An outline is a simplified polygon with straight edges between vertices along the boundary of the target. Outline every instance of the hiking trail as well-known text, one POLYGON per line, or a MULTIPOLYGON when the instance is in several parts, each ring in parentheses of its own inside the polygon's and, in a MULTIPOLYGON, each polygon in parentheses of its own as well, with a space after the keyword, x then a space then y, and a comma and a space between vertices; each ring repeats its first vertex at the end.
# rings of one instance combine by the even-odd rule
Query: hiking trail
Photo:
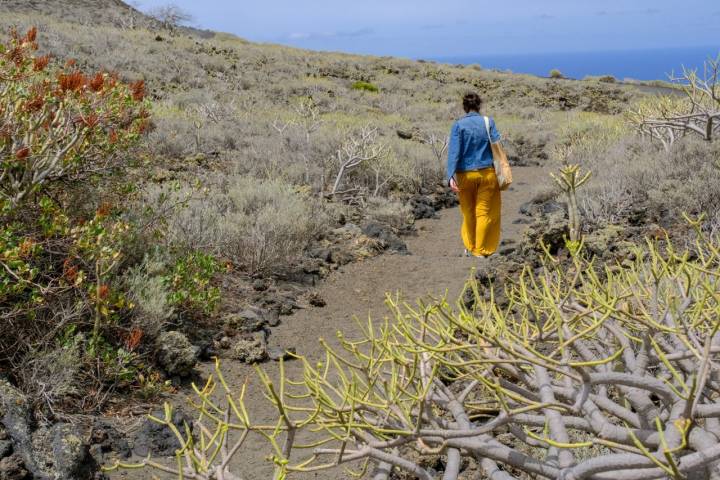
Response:
MULTIPOLYGON (((340 347, 335 333, 341 330, 346 338, 357 338, 359 332, 355 317, 365 322, 367 318, 382 319, 389 313, 385 305, 386 294, 396 295, 413 306, 421 298, 440 298, 446 295, 451 305, 457 300, 478 259, 461 256, 463 248, 460 236, 461 215, 458 207, 441 211, 435 219, 420 220, 416 222, 417 235, 405 237, 410 255, 385 254, 341 267, 318 285, 316 290, 325 301, 327 306, 301 309, 282 319, 282 323, 273 329, 268 342, 270 347, 295 348, 298 353, 314 361, 322 359, 323 350, 318 341, 322 337, 333 347, 340 347)), ((502 245, 520 241, 526 225, 514 222, 522 217, 518 207, 531 199, 535 190, 533 186, 544 172, 541 167, 514 167, 513 174, 515 181, 511 189, 502 195, 502 245)), ((231 388, 236 392, 247 381, 246 405, 254 421, 273 424, 276 418, 262 392, 253 367, 230 359, 222 359, 222 371, 231 388)), ((270 480, 272 476, 272 464, 265 459, 269 451, 269 445, 258 437, 249 441, 234 461, 231 471, 239 473, 244 480, 270 480)), ((341 467, 333 470, 292 475, 292 479, 335 480, 351 478, 341 467)), ((285 374, 291 378, 302 378, 302 362, 292 360, 285 362, 285 374)), ((153 479, 149 470, 144 472, 132 471, 113 475, 114 478, 153 479)), ((278 377, 278 362, 269 362, 260 366, 274 379, 278 377)), ((187 406, 185 398, 193 392, 184 388, 171 401, 177 405, 187 406)), ((204 378, 213 371, 214 364, 206 363, 199 366, 204 378)), ((299 452, 304 457, 308 454, 308 450, 299 452)))

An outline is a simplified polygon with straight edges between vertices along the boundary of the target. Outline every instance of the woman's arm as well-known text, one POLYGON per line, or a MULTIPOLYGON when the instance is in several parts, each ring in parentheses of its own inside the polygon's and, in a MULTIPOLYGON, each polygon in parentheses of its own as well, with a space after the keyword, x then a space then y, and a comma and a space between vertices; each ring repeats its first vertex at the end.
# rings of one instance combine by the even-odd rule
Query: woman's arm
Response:
POLYGON ((461 144, 461 133, 457 121, 453 126, 451 130, 448 148, 447 175, 447 179, 449 186, 454 176, 456 172, 458 164, 460 160, 461 144))
POLYGON ((499 131, 498 131, 493 117, 490 117, 490 142, 494 144, 498 143, 502 140, 502 136, 499 131))

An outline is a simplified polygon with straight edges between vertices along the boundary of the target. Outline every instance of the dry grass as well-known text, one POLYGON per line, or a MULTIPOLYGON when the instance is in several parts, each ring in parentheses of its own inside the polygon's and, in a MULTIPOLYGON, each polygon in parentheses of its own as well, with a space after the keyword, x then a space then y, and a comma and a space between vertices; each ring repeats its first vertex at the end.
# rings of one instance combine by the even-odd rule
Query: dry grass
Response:
MULTIPOLYGON (((69 14, 83 9, 68 8, 56 12, 51 2, 33 3, 32 9, 24 2, 12 2, 0 20, 0 28, 38 24, 42 45, 59 60, 74 58, 82 65, 105 68, 128 78, 145 78, 156 101, 154 116, 156 127, 148 143, 155 155, 186 165, 188 158, 201 153, 219 156, 222 168, 263 177, 283 176, 291 182, 322 189, 322 176, 330 174, 324 164, 350 131, 368 124, 378 128, 382 140, 391 147, 395 161, 387 167, 397 166, 402 176, 392 187, 410 190, 441 179, 442 165, 433 159, 432 149, 422 142, 422 131, 445 136, 453 119, 461 114, 458 98, 468 89, 478 90, 486 100, 486 111, 497 117, 500 130, 507 129, 506 142, 520 156, 537 156, 555 137, 562 125, 552 116, 567 109, 619 113, 634 90, 591 82, 553 82, 546 79, 397 59, 311 52, 278 46, 250 44, 228 34, 205 39, 186 31, 173 36, 148 23, 138 23, 132 28, 100 15, 94 23, 85 22, 69 14), (297 103, 310 97, 314 103, 320 125, 308 135, 296 111, 297 103), (380 92, 353 89, 355 82, 367 82, 377 86, 380 92), (398 128, 419 134, 406 141, 395 134, 398 128), (272 127, 276 122, 292 124, 281 132, 272 127)), ((112 16, 135 15, 130 8, 103 8, 112 16)), ((84 8, 91 16, 99 7, 84 8)))

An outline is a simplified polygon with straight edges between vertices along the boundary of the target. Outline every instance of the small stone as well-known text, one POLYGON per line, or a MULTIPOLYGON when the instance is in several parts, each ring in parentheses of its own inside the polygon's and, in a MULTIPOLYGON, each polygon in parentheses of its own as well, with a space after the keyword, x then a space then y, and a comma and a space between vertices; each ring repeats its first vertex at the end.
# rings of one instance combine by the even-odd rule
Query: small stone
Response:
POLYGON ((293 359, 296 354, 296 350, 293 346, 287 349, 279 347, 270 347, 267 351, 268 358, 274 361, 287 360, 293 359))
POLYGON ((157 344, 159 350, 158 355, 158 363, 165 371, 168 375, 172 376, 187 377, 191 375, 197 361, 198 348, 192 345, 183 333, 174 331, 164 332, 158 337, 157 344))
POLYGON ((254 290, 257 291, 262 292, 260 291, 265 291, 269 288, 268 287, 267 283, 262 279, 256 279, 253 283, 252 285, 254 290))
POLYGON ((13 454, 0 460, 0 480, 24 480, 32 478, 26 468, 19 454, 13 454))
POLYGON ((319 307, 321 308, 326 306, 326 302, 321 296, 318 292, 311 292, 308 296, 308 301, 310 305, 315 307, 319 307))
POLYGON ((233 359, 234 358, 239 361, 250 364, 262 362, 268 358, 267 344, 265 340, 257 335, 240 338, 235 344, 232 350, 233 359))
POLYGON ((503 247, 499 249, 499 254, 505 256, 510 255, 516 251, 518 249, 514 246, 506 246, 508 247, 503 247))
POLYGON ((367 237, 381 240, 386 246, 388 250, 399 252, 399 253, 408 254, 407 245, 387 227, 379 223, 371 222, 363 226, 362 231, 367 237))
POLYGON ((413 133, 399 129, 396 132, 397 136, 402 139, 409 140, 413 138, 413 133))
POLYGON ((280 323, 280 315, 279 310, 272 310, 268 311, 266 316, 268 325, 270 327, 275 327, 279 325, 280 323))
POLYGON ((255 308, 248 308, 240 312, 228 315, 225 318, 225 325, 244 333, 252 333, 263 329, 268 323, 264 317, 262 310, 255 308))

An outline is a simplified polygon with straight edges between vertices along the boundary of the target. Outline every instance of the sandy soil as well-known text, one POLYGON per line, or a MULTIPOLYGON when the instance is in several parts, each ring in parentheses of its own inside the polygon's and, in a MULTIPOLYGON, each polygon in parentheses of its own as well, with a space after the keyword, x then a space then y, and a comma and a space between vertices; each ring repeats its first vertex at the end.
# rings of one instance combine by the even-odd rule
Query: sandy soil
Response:
MULTIPOLYGON (((332 345, 337 345, 335 334, 339 329, 348 337, 356 335, 358 330, 353 317, 381 319, 387 314, 384 304, 386 293, 402 294, 402 298, 412 302, 421 298, 446 296, 451 302, 458 298, 476 260, 459 256, 463 249, 459 234, 460 224, 460 211, 456 208, 441 212, 438 219, 418 221, 417 236, 406 238, 411 255, 385 255, 348 265, 334 273, 318 287, 318 292, 327 303, 325 307, 300 310, 292 316, 284 317, 281 325, 273 330, 269 344, 284 347, 295 347, 298 353, 311 358, 319 358, 320 350, 317 339, 324 338, 332 345)), ((503 194, 503 241, 518 241, 526 225, 512 223, 519 217, 518 207, 533 196, 535 179, 544 174, 539 167, 514 167, 515 183, 511 190, 503 194)), ((249 378, 250 387, 246 402, 255 420, 259 422, 268 422, 274 419, 266 401, 260 393, 253 369, 247 365, 225 360, 223 370, 230 384, 237 387, 249 378)), ((233 470, 241 474, 244 480, 263 480, 272 478, 272 466, 265 458, 268 452, 266 444, 258 439, 252 439, 235 463, 233 470)), ((320 480, 352 478, 341 469, 294 475, 292 479, 305 480, 315 479, 320 480)), ((112 478, 153 479, 149 472, 127 471, 113 474, 112 478)), ((294 361, 285 363, 287 376, 300 378, 301 362, 294 361)), ((273 377, 277 371, 277 364, 269 363, 262 366, 273 377)), ((181 405, 189 391, 179 393, 172 401, 181 405)), ((213 365, 201 365, 203 373, 210 372, 213 365)))

